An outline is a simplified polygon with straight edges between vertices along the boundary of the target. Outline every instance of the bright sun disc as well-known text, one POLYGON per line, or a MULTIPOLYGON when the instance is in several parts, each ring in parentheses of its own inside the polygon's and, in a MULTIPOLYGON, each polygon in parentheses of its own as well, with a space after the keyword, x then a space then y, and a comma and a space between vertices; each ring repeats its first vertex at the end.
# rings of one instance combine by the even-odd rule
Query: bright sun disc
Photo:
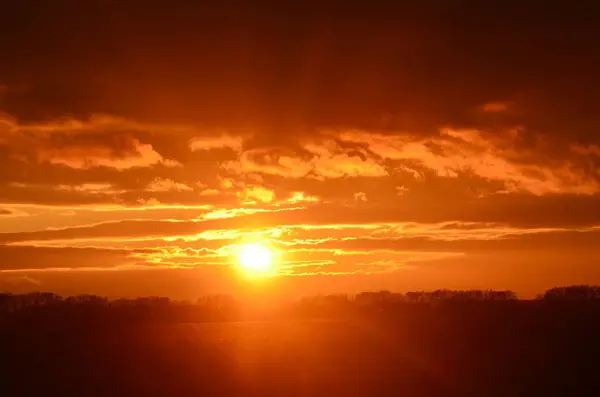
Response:
POLYGON ((259 244, 245 244, 239 248, 239 264, 244 271, 250 274, 255 275, 271 273, 273 270, 273 256, 271 251, 266 247, 259 244))

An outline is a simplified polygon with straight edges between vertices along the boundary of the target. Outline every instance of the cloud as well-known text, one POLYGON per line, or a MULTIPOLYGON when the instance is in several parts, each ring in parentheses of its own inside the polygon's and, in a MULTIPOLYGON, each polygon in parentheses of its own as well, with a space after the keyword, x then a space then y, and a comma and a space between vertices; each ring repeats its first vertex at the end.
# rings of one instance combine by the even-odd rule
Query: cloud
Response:
MULTIPOLYGON (((100 205, 119 202, 122 194, 127 192, 127 190, 119 188, 109 183, 100 182, 80 183, 82 184, 74 183, 71 184, 63 183, 56 184, 52 183, 33 183, 11 182, 4 185, 0 185, 0 191, 4 199, 6 204, 13 206, 23 205, 27 206, 46 205, 51 206, 56 205, 60 205, 66 208, 70 206, 78 204, 83 205, 91 205, 95 204, 100 205)), ((72 182, 65 179, 64 182, 72 182)))
POLYGON ((307 195, 305 192, 297 191, 296 192, 292 192, 290 197, 289 198, 284 200, 283 203, 291 204, 302 203, 315 203, 320 201, 318 197, 314 196, 307 195))
POLYGON ((573 152, 587 156, 593 156, 600 157, 600 145, 594 145, 594 144, 587 146, 579 144, 574 144, 570 147, 573 152))
MULTIPOLYGON (((208 220, 213 219, 224 219, 253 214, 262 213, 267 213, 271 212, 276 213, 286 211, 296 211, 302 209, 302 207, 292 207, 290 208, 280 208, 276 209, 268 208, 270 209, 262 208, 244 208, 222 209, 211 211, 202 216, 202 219, 208 220)), ((233 233, 237 233, 234 230, 233 233)))
POLYGON ((384 166, 364 152, 352 152, 339 146, 334 140, 327 140, 319 143, 310 142, 304 143, 303 149, 315 156, 310 160, 313 167, 313 173, 314 177, 322 179, 349 177, 380 177, 389 175, 384 166))
POLYGON ((354 208, 342 214, 331 214, 325 205, 313 211, 301 210, 270 212, 261 208, 250 208, 244 211, 216 212, 206 214, 201 221, 144 221, 132 220, 56 230, 1 235, 3 241, 12 245, 0 247, 0 254, 8 258, 17 258, 7 270, 60 268, 73 270, 81 267, 98 269, 137 266, 184 268, 224 266, 230 262, 229 247, 247 239, 265 241, 284 253, 283 273, 287 275, 344 274, 376 274, 422 266, 427 262, 487 252, 522 252, 534 250, 554 251, 576 250, 581 253, 594 251, 598 237, 598 227, 572 229, 557 227, 517 227, 499 223, 461 222, 422 223, 414 222, 371 222, 378 217, 371 211, 360 211, 371 216, 363 217, 363 223, 325 223, 336 219, 340 222, 360 220, 354 208), (9 248, 36 248, 36 251, 10 253, 9 248), (94 262, 85 261, 79 266, 77 261, 94 255, 94 262), (285 216, 287 212, 296 212, 296 217, 285 216))
POLYGON ((242 150, 244 141, 243 137, 226 133, 222 133, 219 135, 214 135, 198 136, 190 139, 189 144, 190 151, 197 151, 228 148, 236 152, 241 152, 242 150))
POLYGON ((56 241, 67 245, 72 239, 86 242, 104 240, 113 241, 118 245, 122 241, 130 240, 149 241, 159 239, 166 241, 197 241, 219 239, 235 239, 245 235, 255 234, 263 238, 275 239, 292 245, 303 244, 312 245, 330 241, 354 240, 358 239, 387 240, 414 238, 423 238, 438 241, 481 240, 493 240, 505 238, 518 238, 524 235, 565 231, 585 232, 600 223, 597 216, 594 224, 571 226, 561 226, 562 222, 550 223, 528 224, 522 220, 513 224, 496 221, 464 221, 420 222, 403 220, 387 208, 379 209, 367 206, 343 208, 324 204, 303 208, 286 208, 274 209, 256 208, 221 210, 206 213, 200 218, 188 220, 137 220, 133 219, 85 226, 17 233, 0 233, 0 242, 18 244, 27 242, 56 241))
POLYGON ((415 180, 419 181, 424 180, 424 176, 423 173, 413 168, 407 166, 403 164, 400 164, 397 168, 396 166, 396 171, 402 172, 411 175, 415 180))
MULTIPOLYGON (((486 132, 472 129, 446 129, 441 129, 438 136, 414 139, 407 135, 386 135, 360 131, 349 131, 336 134, 341 141, 363 145, 371 152, 383 158, 398 161, 412 161, 440 177, 456 178, 460 175, 475 175, 485 180, 502 182, 505 188, 499 192, 512 192, 525 191, 536 195, 557 194, 570 194, 593 195, 600 192, 600 183, 596 177, 588 173, 581 163, 581 158, 564 158, 554 159, 544 152, 542 147, 526 148, 520 147, 522 131, 517 129, 511 129, 500 134, 490 134, 486 132)), ((579 147, 578 152, 588 154, 579 147)), ((593 145, 586 150, 593 151, 593 145)))
POLYGON ((243 152, 239 160, 225 163, 222 168, 238 174, 251 173, 258 173, 289 178, 309 178, 321 180, 342 178, 363 177, 381 177, 389 175, 384 166, 366 152, 359 152, 346 149, 338 145, 332 139, 322 141, 312 141, 300 142, 304 155, 295 154, 282 154, 282 151, 271 149, 255 149, 243 152))
POLYGON ((252 187, 246 187, 243 191, 238 194, 238 196, 248 203, 253 202, 269 203, 275 201, 275 192, 272 190, 264 187, 258 186, 254 186, 252 187))
POLYGON ((145 190, 152 192, 163 192, 174 191, 178 192, 191 191, 195 190, 193 188, 183 183, 174 181, 170 179, 162 178, 156 178, 150 183, 146 186, 145 190))
POLYGON ((201 191, 200 191, 199 195, 202 196, 216 196, 221 194, 221 191, 220 191, 216 189, 212 189, 208 188, 210 189, 205 189, 201 191))
POLYGON ((363 192, 358 192, 354 194, 354 199, 355 201, 359 201, 366 202, 367 200, 367 195, 363 192))
MULTIPOLYGON (((95 194, 107 194, 111 195, 118 194, 125 192, 125 190, 115 188, 112 184, 108 183, 83 183, 85 184, 71 185, 64 185, 64 184, 54 187, 55 190, 61 191, 82 193, 95 194)), ((26 185, 22 187, 28 187, 26 185)))
POLYGON ((311 276, 319 274, 328 275, 341 275, 364 274, 362 275, 392 273, 399 270, 403 270, 427 262, 460 257, 464 254, 449 252, 424 252, 412 251, 408 252, 383 250, 371 250, 367 251, 350 251, 343 255, 335 254, 334 252, 320 251, 318 255, 310 255, 303 259, 285 261, 280 270, 281 274, 288 276, 311 276))
POLYGON ((303 159, 295 156, 286 155, 266 149, 254 149, 243 152, 238 160, 226 162, 222 166, 223 169, 241 175, 251 173, 256 173, 279 176, 289 178, 299 178, 307 176, 313 167, 303 159))
MULTIPOLYGON (((60 247, 11 246, 0 246, 0 254, 3 260, 0 266, 0 272, 13 271, 55 269, 100 268, 112 268, 132 263, 131 256, 138 251, 88 248, 60 247)), ((145 252, 148 250, 139 250, 139 252, 145 252)))
POLYGON ((405 194, 410 190, 404 186, 397 186, 395 187, 397 194, 397 195, 401 196, 405 194))
MULTIPOLYGON (((142 142, 136 135, 144 126, 129 120, 105 116, 95 116, 85 120, 67 119, 34 124, 20 124, 15 119, 5 118, 0 125, 0 145, 8 147, 15 158, 26 161, 31 160, 44 164, 60 165, 75 169, 86 169, 104 167, 120 170, 149 167, 161 164, 166 167, 174 167, 182 165, 174 159, 166 159, 149 143, 142 142)), ((153 130, 151 126, 145 126, 147 131, 153 130)))
POLYGON ((481 110, 484 112, 489 113, 499 113, 504 112, 509 109, 509 104, 506 102, 490 102, 481 106, 481 110))

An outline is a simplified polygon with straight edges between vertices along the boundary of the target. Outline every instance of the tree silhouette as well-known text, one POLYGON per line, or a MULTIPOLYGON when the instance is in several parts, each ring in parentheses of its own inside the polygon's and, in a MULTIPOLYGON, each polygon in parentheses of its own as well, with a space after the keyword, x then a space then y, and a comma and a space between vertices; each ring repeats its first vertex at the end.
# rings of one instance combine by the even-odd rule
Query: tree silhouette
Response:
POLYGON ((572 286, 555 287, 548 290, 543 294, 542 299, 548 301, 596 301, 600 300, 600 286, 592 285, 576 285, 572 286))

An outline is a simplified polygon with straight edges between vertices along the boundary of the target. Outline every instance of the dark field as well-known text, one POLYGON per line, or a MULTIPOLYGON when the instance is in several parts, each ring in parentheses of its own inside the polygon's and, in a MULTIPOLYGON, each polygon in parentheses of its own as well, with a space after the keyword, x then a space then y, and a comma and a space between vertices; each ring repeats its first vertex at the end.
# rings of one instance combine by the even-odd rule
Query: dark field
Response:
POLYGON ((545 329, 542 322, 505 323, 500 317, 498 323, 492 322, 468 325, 445 320, 445 327, 428 321, 428 329, 423 324, 371 319, 336 321, 285 321, 179 324, 145 324, 95 327, 69 326, 4 330, 0 353, 2 358, 0 389, 3 396, 243 396, 367 396, 390 395, 425 396, 506 396, 593 395, 599 368, 597 331, 556 317, 558 327, 545 329))
POLYGON ((87 295, 63 298, 54 294, 0 295, 0 396, 169 396, 441 396, 600 396, 600 286, 574 286, 549 290, 534 300, 519 300, 509 291, 447 291, 392 293, 384 291, 363 293, 355 296, 335 295, 306 298, 297 303, 260 314, 229 297, 219 296, 201 298, 195 303, 171 301, 165 298, 144 298, 110 301, 101 297, 87 295))

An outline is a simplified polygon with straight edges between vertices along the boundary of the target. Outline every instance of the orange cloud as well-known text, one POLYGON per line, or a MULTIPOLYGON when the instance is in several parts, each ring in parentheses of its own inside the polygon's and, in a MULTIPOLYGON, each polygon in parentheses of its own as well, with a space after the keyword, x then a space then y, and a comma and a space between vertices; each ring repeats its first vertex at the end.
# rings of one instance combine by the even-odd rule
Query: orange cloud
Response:
POLYGON ((240 136, 233 135, 225 133, 222 133, 218 135, 212 135, 198 136, 191 139, 190 138, 189 145, 190 150, 196 151, 228 148, 236 152, 241 152, 243 147, 244 139, 240 136))
POLYGON ((182 165, 175 160, 165 158, 155 150, 151 144, 143 142, 134 136, 134 132, 146 128, 146 131, 152 130, 152 126, 145 126, 129 120, 105 116, 95 116, 85 121, 70 119, 34 124, 19 124, 15 119, 5 118, 0 123, 0 145, 8 146, 13 156, 25 160, 32 159, 38 162, 64 166, 76 169, 86 169, 98 167, 106 167, 121 170, 144 167, 149 167, 159 164, 168 167, 174 167, 182 165))
POLYGON ((397 195, 401 196, 408 192, 410 190, 404 186, 397 186, 395 187, 397 194, 397 195))
POLYGON ((238 194, 238 197, 242 198, 246 203, 254 202, 269 203, 275 200, 275 192, 272 190, 264 187, 258 186, 248 187, 238 194))
MULTIPOLYGON (((292 211, 303 209, 300 207, 294 207, 290 208, 275 209, 257 208, 244 208, 222 209, 211 211, 201 217, 206 220, 213 219, 222 219, 233 218, 239 216, 261 213, 273 212, 292 211)), ((219 232, 218 230, 214 232, 219 232)))
MULTIPOLYGON (((367 132, 351 131, 338 134, 339 139, 346 142, 364 145, 371 152, 384 158, 397 161, 413 161, 440 176, 455 178, 460 174, 474 174, 486 180, 504 182, 506 192, 525 191, 536 195, 555 194, 575 194, 592 195, 600 192, 600 183, 577 165, 578 159, 568 158, 559 161, 550 159, 537 152, 518 148, 516 140, 519 136, 519 130, 511 130, 502 135, 492 135, 476 130, 468 130, 442 129, 439 136, 430 137, 413 140, 405 136, 390 136, 367 132), (537 162, 532 163, 530 157, 537 156, 537 162)), ((588 150, 593 151, 592 146, 588 150)))
POLYGON ((343 149, 332 140, 328 140, 320 143, 304 143, 303 148, 314 155, 311 161, 314 177, 321 179, 348 177, 379 177, 389 175, 384 166, 375 159, 364 152, 360 153, 352 154, 343 149))
POLYGON ((185 191, 193 191, 194 189, 186 184, 169 179, 163 178, 155 178, 151 183, 146 186, 145 190, 155 192, 161 192, 176 191, 180 192, 185 191))
POLYGON ((376 274, 391 273, 398 270, 407 269, 414 264, 422 262, 433 261, 463 256, 463 253, 445 252, 434 252, 375 250, 361 251, 323 251, 312 252, 306 251, 302 255, 297 252, 293 253, 294 259, 285 261, 281 269, 282 274, 288 276, 301 276, 321 274, 334 275, 359 274, 376 274))
POLYGON ((309 155, 284 155, 273 150, 255 149, 243 153, 238 161, 234 161, 224 164, 223 168, 239 174, 252 173, 258 173, 293 178, 309 178, 323 180, 350 177, 380 177, 387 176, 388 172, 383 165, 367 153, 355 153, 339 146, 332 140, 303 142, 302 149, 309 155))
POLYGON ((283 201, 283 203, 296 204, 296 203, 309 202, 318 202, 320 198, 313 196, 307 195, 303 192, 293 192, 291 196, 287 199, 283 201))
POLYGON ((264 149, 253 149, 242 153, 238 161, 231 161, 223 164, 222 169, 239 174, 258 173, 293 178, 299 178, 307 176, 312 169, 311 165, 307 163, 301 158, 271 153, 264 149))
POLYGON ((125 190, 115 188, 112 184, 106 183, 83 183, 85 184, 73 185, 64 185, 64 184, 56 186, 55 189, 60 191, 73 192, 85 193, 94 194, 117 194, 125 192, 125 190))
POLYGON ((489 102, 480 107, 484 112, 491 113, 498 113, 506 111, 508 108, 508 103, 504 102, 489 102))
POLYGON ((200 191, 199 195, 202 196, 216 196, 222 193, 218 190, 208 188, 210 189, 205 189, 201 191, 200 191))
POLYGON ((355 201, 359 201, 366 202, 367 201, 367 197, 365 193, 363 192, 358 192, 354 194, 354 199, 355 201))
POLYGON ((180 165, 176 161, 170 160, 166 160, 148 144, 143 144, 134 138, 131 142, 131 151, 127 155, 122 156, 114 152, 111 148, 103 147, 77 147, 47 148, 37 153, 37 157, 38 161, 80 169, 84 169, 96 167, 103 167, 114 168, 118 170, 124 170, 137 167, 149 167, 158 164, 162 164, 168 167, 172 167, 180 165))

